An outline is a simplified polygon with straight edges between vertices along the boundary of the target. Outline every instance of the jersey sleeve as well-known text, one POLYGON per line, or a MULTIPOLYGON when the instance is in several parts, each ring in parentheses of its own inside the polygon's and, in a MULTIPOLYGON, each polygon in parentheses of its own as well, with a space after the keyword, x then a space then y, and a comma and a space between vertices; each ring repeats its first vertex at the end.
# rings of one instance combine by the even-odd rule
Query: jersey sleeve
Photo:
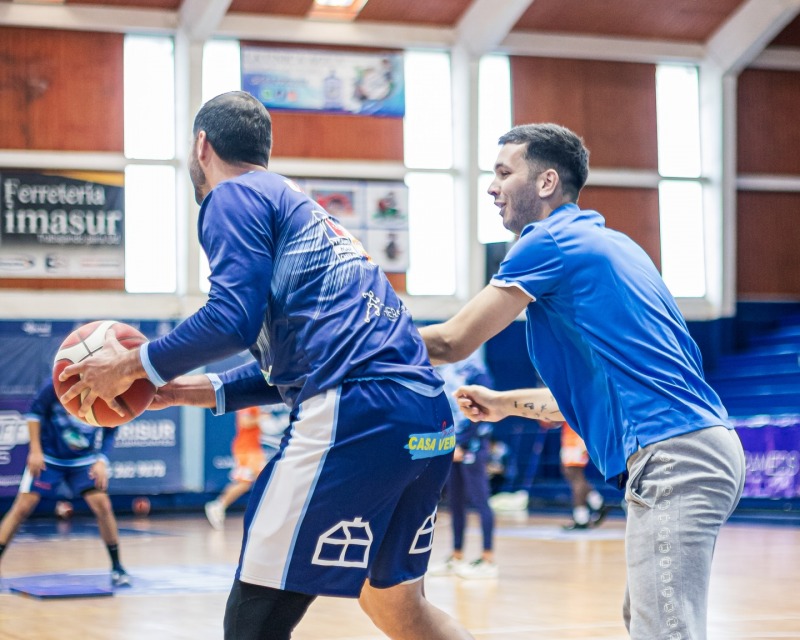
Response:
POLYGON ((499 268, 498 272, 491 280, 492 285, 500 287, 517 286, 534 300, 546 295, 554 290, 560 281, 564 270, 562 253, 552 235, 545 228, 534 226, 524 230, 519 240, 511 249, 499 268))
POLYGON ((217 406, 216 415, 232 412, 244 408, 261 405, 280 403, 284 401, 277 388, 268 384, 257 362, 252 362, 219 374, 218 379, 221 385, 217 390, 217 406))
POLYGON ((232 181, 221 183, 207 196, 200 213, 200 241, 208 257, 211 270, 209 299, 203 307, 166 335, 146 345, 144 357, 161 380, 166 381, 204 365, 236 354, 249 347, 255 342, 264 321, 270 288, 273 264, 273 222, 275 206, 258 193, 246 186, 232 181))

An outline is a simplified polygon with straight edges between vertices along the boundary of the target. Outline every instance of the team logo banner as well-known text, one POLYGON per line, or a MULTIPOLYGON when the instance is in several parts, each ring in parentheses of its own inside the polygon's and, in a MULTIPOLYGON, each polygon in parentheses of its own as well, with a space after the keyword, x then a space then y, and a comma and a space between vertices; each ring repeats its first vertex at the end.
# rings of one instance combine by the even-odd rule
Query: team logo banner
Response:
POLYGON ((732 420, 743 445, 746 461, 746 478, 743 497, 780 499, 800 497, 800 415, 785 415, 783 416, 757 416, 750 418, 732 420))
POLYGON ((29 172, 1 171, 0 177, 0 278, 124 278, 124 191, 121 174, 102 173, 58 175, 29 172))
POLYGON ((337 113, 378 116, 403 117, 405 113, 403 62, 402 55, 397 53, 370 54, 271 48, 243 46, 241 50, 242 88, 256 97, 269 109, 337 113))

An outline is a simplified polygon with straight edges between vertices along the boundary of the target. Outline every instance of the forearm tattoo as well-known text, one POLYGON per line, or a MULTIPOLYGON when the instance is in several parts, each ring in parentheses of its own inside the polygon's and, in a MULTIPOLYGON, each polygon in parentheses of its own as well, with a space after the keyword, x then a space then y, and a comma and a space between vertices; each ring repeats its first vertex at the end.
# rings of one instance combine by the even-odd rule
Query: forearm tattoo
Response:
POLYGON ((561 413, 554 398, 551 395, 548 399, 541 401, 532 401, 524 402, 514 401, 514 407, 519 415, 523 417, 540 420, 549 421, 558 421, 561 417, 561 413))

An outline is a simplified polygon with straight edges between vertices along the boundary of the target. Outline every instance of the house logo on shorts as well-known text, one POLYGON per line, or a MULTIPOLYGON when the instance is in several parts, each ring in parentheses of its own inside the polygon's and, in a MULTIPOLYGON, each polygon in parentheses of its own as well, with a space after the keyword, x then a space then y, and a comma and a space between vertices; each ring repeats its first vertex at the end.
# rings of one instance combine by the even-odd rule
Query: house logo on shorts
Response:
POLYGON ((409 550, 409 554, 419 554, 426 553, 432 549, 437 511, 435 511, 429 516, 417 531, 413 542, 409 550))
POLYGON ((363 521, 359 516, 352 520, 343 520, 325 532, 319 537, 314 555, 312 560, 312 564, 343 567, 366 568, 368 564, 369 552, 373 539, 373 535, 369 523, 363 521))
POLYGON ((443 431, 438 433, 411 434, 405 447, 410 451, 412 460, 438 456, 452 453, 455 448, 456 441, 455 434, 455 427, 451 426, 443 431))

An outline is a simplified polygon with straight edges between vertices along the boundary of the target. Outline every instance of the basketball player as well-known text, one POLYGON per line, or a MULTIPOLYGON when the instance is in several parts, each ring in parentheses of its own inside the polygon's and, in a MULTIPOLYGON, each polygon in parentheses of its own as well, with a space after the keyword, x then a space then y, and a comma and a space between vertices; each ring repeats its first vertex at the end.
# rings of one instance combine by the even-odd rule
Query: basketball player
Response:
POLYGON ((56 497, 62 483, 66 484, 75 496, 82 497, 96 517, 101 537, 106 545, 112 563, 111 576, 112 585, 116 587, 130 586, 131 579, 120 563, 118 545, 118 528, 107 491, 108 483, 108 454, 112 448, 115 429, 103 429, 84 424, 70 415, 58 400, 52 381, 48 381, 37 394, 27 415, 30 438, 28 460, 17 495, 11 507, 0 523, 0 557, 20 526, 32 513, 42 497, 56 497))
POLYGON ((588 452, 585 444, 578 434, 566 422, 561 424, 560 453, 560 466, 562 475, 569 485, 572 499, 572 522, 564 526, 564 530, 581 530, 600 525, 605 518, 608 512, 603 496, 587 481, 585 470, 589 462, 588 452))
POLYGON ((453 463, 447 483, 447 493, 450 509, 453 538, 453 551, 446 560, 429 568, 428 576, 455 575, 467 579, 491 579, 499 577, 499 568, 494 558, 494 514, 489 504, 490 490, 487 467, 492 427, 489 423, 472 422, 460 412, 454 393, 465 384, 491 385, 491 378, 480 353, 474 353, 469 357, 456 363, 440 365, 437 370, 445 382, 445 389, 455 415, 456 441, 453 463), (464 556, 464 538, 468 506, 474 507, 479 514, 482 534, 482 551, 480 557, 472 561, 467 561, 464 556))
POLYGON ((439 376, 434 372, 410 315, 384 275, 351 234, 288 179, 267 170, 271 144, 271 120, 263 106, 247 92, 231 92, 208 101, 196 115, 190 173, 200 207, 199 236, 211 268, 211 289, 207 304, 164 337, 128 353, 109 336, 104 351, 64 371, 66 376, 80 372, 83 378, 61 398, 66 401, 87 390, 83 411, 99 396, 110 402, 135 379, 147 377, 161 388, 155 406, 179 403, 210 407, 218 413, 283 401, 292 408, 291 425, 278 454, 269 462, 254 485, 245 516, 245 532, 239 564, 224 616, 227 640, 286 639, 317 595, 356 597, 376 625, 390 638, 438 640, 471 637, 457 622, 425 600, 422 581, 429 559, 437 503, 450 467, 455 441, 452 413, 439 376), (200 366, 239 352, 248 347, 257 361, 221 375, 177 377, 200 366))
POLYGON ((280 436, 288 425, 288 409, 282 404, 263 408, 258 406, 245 408, 235 412, 235 434, 231 446, 231 451, 235 464, 230 475, 230 481, 217 498, 205 504, 205 514, 212 527, 217 530, 224 529, 227 509, 250 490, 258 475, 264 467, 269 457, 278 451, 280 440, 280 436), (271 424, 262 433, 262 421, 278 424, 271 424))
MULTIPOLYGON (((624 235, 606 228, 603 217, 595 211, 581 209, 575 204, 588 176, 588 150, 574 132, 554 124, 519 125, 503 136, 489 192, 494 198, 505 227, 520 236, 489 285, 449 321, 421 329, 433 363, 459 360, 511 323, 524 310, 527 315, 527 341, 531 360, 552 393, 564 418, 583 438, 593 462, 609 481, 625 488, 629 507, 626 536, 628 586, 623 614, 632 639, 706 638, 707 598, 712 557, 718 531, 738 503, 744 482, 744 458, 741 444, 717 395, 704 380, 700 354, 674 301, 652 262, 641 248, 624 235)), ((554 403, 534 400, 531 390, 495 392, 480 387, 461 390, 461 403, 473 420, 497 420, 511 414, 545 420, 554 403)))

